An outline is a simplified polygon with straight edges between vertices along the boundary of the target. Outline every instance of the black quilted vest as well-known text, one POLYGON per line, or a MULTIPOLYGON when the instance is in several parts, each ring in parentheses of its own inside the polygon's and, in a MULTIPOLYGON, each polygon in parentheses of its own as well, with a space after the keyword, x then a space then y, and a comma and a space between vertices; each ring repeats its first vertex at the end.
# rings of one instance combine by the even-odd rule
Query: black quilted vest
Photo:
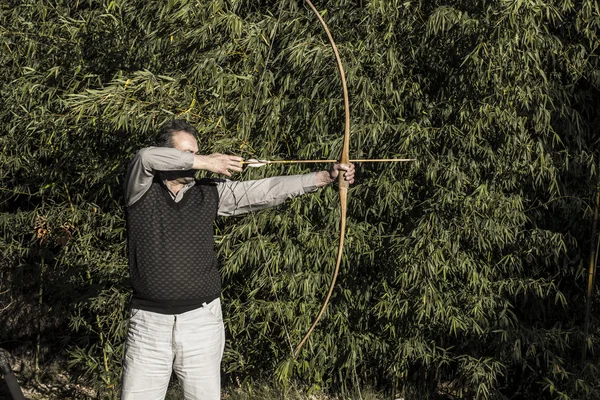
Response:
POLYGON ((132 308, 138 308, 166 314, 178 314, 201 307, 204 302, 209 302, 220 296, 221 282, 214 250, 213 223, 217 215, 218 195, 214 182, 207 180, 197 181, 195 185, 187 191, 178 203, 173 200, 165 187, 155 180, 141 199, 127 208, 128 245, 130 277, 133 288, 132 308))

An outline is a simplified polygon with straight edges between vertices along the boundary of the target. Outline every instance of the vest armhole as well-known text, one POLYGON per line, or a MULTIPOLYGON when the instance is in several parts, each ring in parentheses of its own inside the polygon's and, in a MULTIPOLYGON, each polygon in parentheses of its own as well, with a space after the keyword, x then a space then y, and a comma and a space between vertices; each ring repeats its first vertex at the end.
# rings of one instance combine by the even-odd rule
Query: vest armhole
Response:
POLYGON ((154 182, 152 182, 149 188, 145 192, 137 201, 130 205, 125 207, 126 210, 130 210, 135 208, 147 197, 149 193, 152 189, 154 182))

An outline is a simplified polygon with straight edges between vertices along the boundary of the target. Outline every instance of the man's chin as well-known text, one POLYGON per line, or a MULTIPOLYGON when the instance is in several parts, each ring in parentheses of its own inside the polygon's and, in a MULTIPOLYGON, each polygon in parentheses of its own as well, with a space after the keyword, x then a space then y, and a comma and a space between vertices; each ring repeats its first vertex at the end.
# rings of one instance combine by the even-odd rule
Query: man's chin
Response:
POLYGON ((177 179, 177 182, 185 185, 190 183, 194 182, 194 177, 187 176, 185 177, 181 177, 177 179))
POLYGON ((183 185, 191 183, 195 180, 194 174, 193 173, 189 174, 181 175, 170 172, 171 173, 167 172, 168 173, 163 173, 163 178, 167 180, 167 181, 174 182, 179 184, 183 184, 183 185))

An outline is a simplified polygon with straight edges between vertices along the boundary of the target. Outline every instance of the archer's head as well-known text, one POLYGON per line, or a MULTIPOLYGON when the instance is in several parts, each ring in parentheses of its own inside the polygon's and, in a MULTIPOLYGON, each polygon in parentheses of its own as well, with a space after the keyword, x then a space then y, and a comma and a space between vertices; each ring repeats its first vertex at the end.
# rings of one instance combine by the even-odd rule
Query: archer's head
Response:
MULTIPOLYGON (((181 151, 196 154, 198 151, 198 131, 191 125, 187 122, 182 120, 171 120, 164 124, 159 131, 157 146, 174 148, 181 151)), ((190 170, 188 171, 163 171, 163 176, 170 181, 176 181, 183 184, 190 182, 194 179, 195 171, 190 170)))

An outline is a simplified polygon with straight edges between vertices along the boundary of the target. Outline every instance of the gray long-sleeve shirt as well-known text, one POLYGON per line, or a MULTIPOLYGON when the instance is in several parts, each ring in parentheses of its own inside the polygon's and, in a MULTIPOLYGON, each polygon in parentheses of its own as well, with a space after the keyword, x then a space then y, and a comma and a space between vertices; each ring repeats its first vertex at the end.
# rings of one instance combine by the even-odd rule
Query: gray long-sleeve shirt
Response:
MULTIPOLYGON (((218 215, 227 216, 238 215, 279 205, 287 199, 317 190, 316 179, 316 172, 303 175, 282 176, 248 181, 235 181, 220 179, 215 179, 219 196, 218 215)), ((194 162, 194 154, 187 152, 183 152, 173 148, 155 147, 149 147, 140 150, 130 164, 125 184, 125 197, 126 205, 130 206, 140 199, 150 187, 156 173, 163 171, 191 170, 194 162)), ((196 183, 193 182, 184 186, 177 194, 171 193, 174 200, 178 202, 186 191, 196 183)))

